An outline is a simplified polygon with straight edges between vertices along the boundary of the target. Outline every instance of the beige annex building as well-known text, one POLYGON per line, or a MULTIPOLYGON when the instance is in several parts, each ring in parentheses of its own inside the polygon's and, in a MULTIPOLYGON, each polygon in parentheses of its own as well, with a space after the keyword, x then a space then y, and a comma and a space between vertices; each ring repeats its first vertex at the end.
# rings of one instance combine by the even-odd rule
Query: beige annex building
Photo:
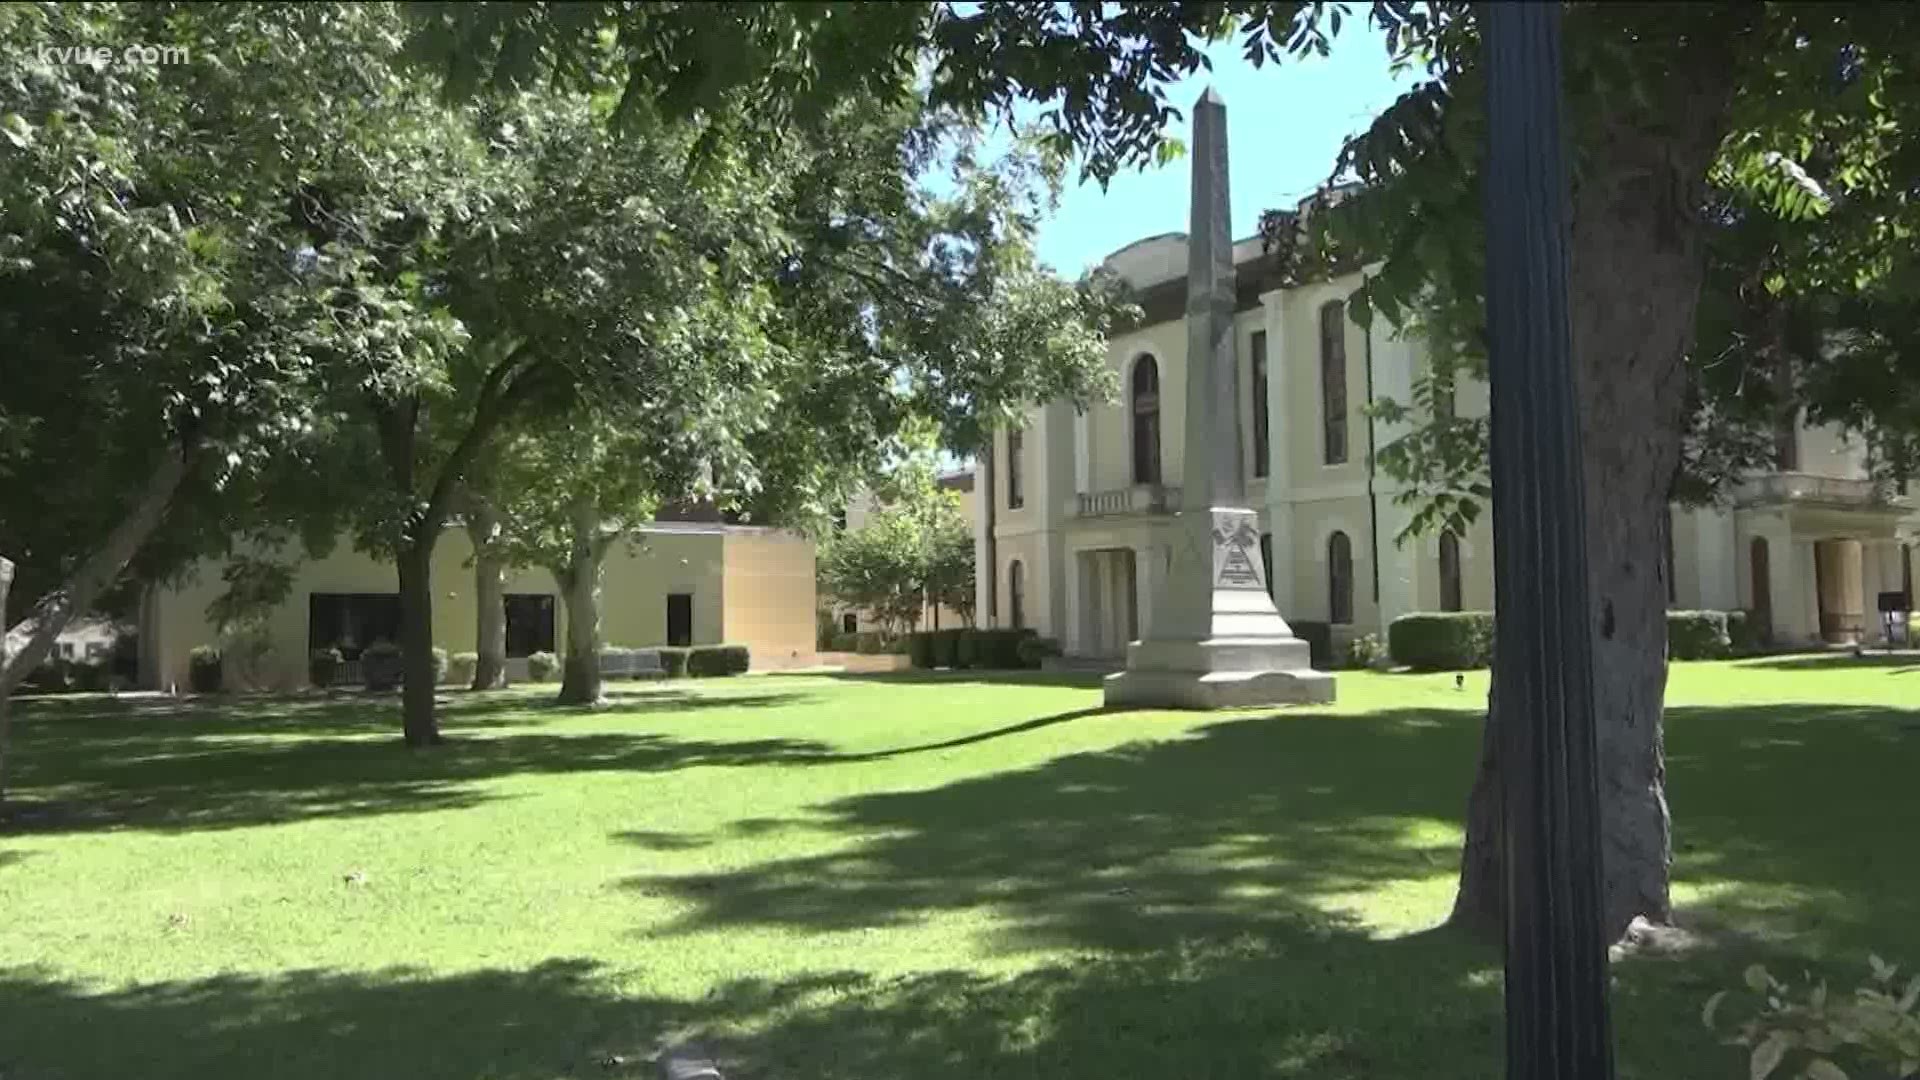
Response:
MULTIPOLYGON (((755 670, 806 666, 815 663, 815 545, 803 536, 775 529, 704 522, 660 521, 608 551, 601 596, 602 640, 608 646, 746 644, 755 670)), ((260 681, 262 688, 291 689, 306 684, 310 650, 338 646, 350 662, 367 643, 399 637, 399 607, 395 569, 342 543, 327 557, 299 564, 288 599, 268 618, 271 652, 260 681)), ((142 682, 153 687, 186 686, 189 652, 217 640, 206 607, 223 589, 219 564, 206 563, 177 586, 151 589, 141 606, 142 682)), ((508 678, 526 678, 525 657, 536 651, 562 652, 566 648, 565 619, 558 588, 544 568, 509 570, 506 582, 508 678)), ((477 629, 471 545, 463 529, 449 528, 436 549, 433 575, 435 644, 451 653, 474 652, 477 629)))
MULTIPOLYGON (((1372 468, 1372 452, 1400 437, 1404 428, 1371 420, 1365 408, 1377 396, 1408 403, 1413 378, 1426 362, 1423 345, 1376 322, 1369 332, 1346 317, 1345 302, 1361 276, 1279 288, 1255 238, 1237 243, 1238 293, 1235 326, 1242 414, 1216 434, 1241 440, 1252 505, 1262 508, 1262 545, 1275 602, 1287 619, 1329 622, 1336 640, 1383 631, 1394 618, 1411 611, 1489 609, 1493 604, 1490 520, 1486 514, 1467 536, 1425 536, 1401 548, 1393 543, 1411 513, 1393 502, 1399 486, 1372 468)), ((1168 564, 1172 516, 1181 504, 1185 372, 1186 234, 1165 234, 1134 242, 1105 261, 1137 289, 1143 324, 1111 340, 1107 359, 1121 383, 1121 401, 1080 413, 1063 401, 1032 409, 1023 430, 999 432, 983 468, 975 537, 981 626, 1029 626, 1060 639, 1068 655, 1118 660, 1151 619, 1156 587, 1168 564)), ((1781 469, 1750 477, 1725 509, 1673 509, 1670 539, 1672 607, 1752 610, 1778 643, 1879 639, 1878 592, 1910 589, 1919 523, 1912 483, 1893 491, 1869 481, 1866 447, 1837 430, 1797 425, 1781 469)), ((1454 406, 1460 416, 1486 415, 1486 386, 1460 385, 1454 406)))

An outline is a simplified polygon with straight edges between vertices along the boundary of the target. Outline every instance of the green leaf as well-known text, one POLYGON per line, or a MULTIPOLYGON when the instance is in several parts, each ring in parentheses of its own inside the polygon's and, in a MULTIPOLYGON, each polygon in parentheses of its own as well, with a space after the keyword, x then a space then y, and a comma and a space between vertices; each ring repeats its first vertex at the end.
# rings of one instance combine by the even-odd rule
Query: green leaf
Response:
POLYGON ((1808 1080, 1849 1080, 1848 1074, 1838 1066, 1829 1060, 1822 1058, 1815 1058, 1806 1068, 1803 1075, 1808 1080))
POLYGON ((1707 1001, 1701 1013, 1701 1019, 1703 1026, 1711 1030, 1714 1026, 1715 1015, 1718 1009, 1728 995, 1728 991, 1721 991, 1712 995, 1707 1001))
POLYGON ((1743 974, 1743 981, 1748 988, 1756 993, 1765 991, 1771 981, 1768 973, 1763 965, 1757 963, 1746 968, 1743 974))
POLYGON ((1766 1080, 1779 1066, 1791 1045, 1793 1037, 1783 1032, 1774 1032, 1753 1050, 1750 1061, 1750 1080, 1766 1080))
POLYGON ((34 127, 17 113, 9 113, 0 118, 0 134, 4 134, 8 141, 18 149, 28 149, 34 142, 34 127))

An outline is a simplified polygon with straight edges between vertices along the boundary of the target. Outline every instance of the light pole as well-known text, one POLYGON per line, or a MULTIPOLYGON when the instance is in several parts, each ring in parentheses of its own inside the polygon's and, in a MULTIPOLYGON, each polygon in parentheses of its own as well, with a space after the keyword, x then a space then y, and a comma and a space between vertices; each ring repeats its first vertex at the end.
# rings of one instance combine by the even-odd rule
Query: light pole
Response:
POLYGON ((1496 602, 1495 710, 1502 744, 1507 1070, 1508 1080, 1611 1080, 1613 1073, 1606 945, 1603 932, 1588 567, 1580 432, 1568 317, 1568 186, 1563 152, 1560 3, 1495 3, 1480 7, 1488 123, 1488 153, 1484 175, 1496 602))

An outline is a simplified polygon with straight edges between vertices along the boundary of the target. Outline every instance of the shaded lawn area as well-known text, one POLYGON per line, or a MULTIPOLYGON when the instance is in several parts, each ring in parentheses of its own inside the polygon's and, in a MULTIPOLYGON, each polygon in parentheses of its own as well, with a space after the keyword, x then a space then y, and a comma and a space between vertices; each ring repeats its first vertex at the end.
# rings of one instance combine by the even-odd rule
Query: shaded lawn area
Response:
MULTIPOLYGON (((451 695, 443 750, 413 755, 397 746, 395 701, 373 698, 226 703, 46 701, 27 704, 15 731, 24 813, 0 837, 0 1075, 12 1080, 148 1077, 640 1077, 660 1040, 697 1032, 752 1078, 1485 1077, 1500 1070, 1498 955, 1433 926, 1447 913, 1486 677, 1342 675, 1338 707, 1271 714, 1104 713, 1085 679, 780 677, 634 688, 605 714, 546 708, 538 694, 451 695)), ((1913 964, 1920 911, 1911 832, 1920 815, 1920 671, 1841 660, 1680 665, 1672 677, 1669 747, 1681 903, 1730 934, 1685 960, 1638 958, 1615 965, 1622 1077, 1738 1076, 1744 1060, 1698 1028, 1699 1004, 1755 959, 1852 983, 1870 949, 1913 964)))

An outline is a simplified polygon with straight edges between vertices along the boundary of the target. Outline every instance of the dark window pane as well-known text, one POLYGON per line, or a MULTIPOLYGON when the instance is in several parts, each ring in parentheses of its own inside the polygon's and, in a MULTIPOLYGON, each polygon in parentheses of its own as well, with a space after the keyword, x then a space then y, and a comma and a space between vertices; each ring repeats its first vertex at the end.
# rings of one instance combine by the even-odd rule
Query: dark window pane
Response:
POLYGON ((1347 410, 1347 374, 1345 340, 1345 310, 1343 302, 1336 300, 1321 306, 1320 337, 1324 451, 1324 463, 1341 464, 1348 461, 1347 410))
POLYGON ((690 646, 693 642, 693 595, 684 593, 677 593, 666 596, 667 642, 669 646, 690 646))
POLYGON ((1253 476, 1264 477, 1268 475, 1270 435, 1268 406, 1267 337, 1265 331, 1256 331, 1251 336, 1251 385, 1253 428, 1253 476))

